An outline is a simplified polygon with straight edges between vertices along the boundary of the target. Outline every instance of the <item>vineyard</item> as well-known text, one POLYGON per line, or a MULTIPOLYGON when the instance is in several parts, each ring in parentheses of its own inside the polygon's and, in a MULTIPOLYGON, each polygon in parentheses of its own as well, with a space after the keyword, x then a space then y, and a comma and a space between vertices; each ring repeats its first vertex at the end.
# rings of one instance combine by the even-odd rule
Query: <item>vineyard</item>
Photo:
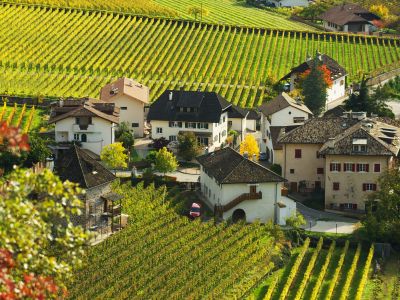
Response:
POLYGON ((7 102, 3 102, 3 106, 0 109, 0 122, 5 122, 9 125, 15 127, 19 127, 25 133, 37 128, 40 123, 41 113, 40 109, 39 112, 33 105, 30 109, 25 105, 20 106, 16 105, 7 106, 7 102))
POLYGON ((0 60, 0 92, 7 94, 58 96, 88 96, 97 97, 101 86, 117 77, 124 76, 134 78, 151 88, 151 99, 155 98, 168 88, 177 88, 210 90, 218 92, 230 101, 243 106, 251 106, 260 104, 266 92, 266 82, 279 79, 294 66, 304 61, 307 56, 318 50, 331 56, 347 69, 351 80, 359 79, 362 73, 398 63, 400 59, 400 41, 373 37, 354 36, 292 31, 272 30, 222 25, 203 24, 167 19, 73 9, 52 9, 22 5, 2 4, 0 8, 0 29, 2 33, 0 60))
POLYGON ((323 248, 323 239, 321 238, 315 248, 310 247, 310 240, 307 239, 302 247, 285 268, 272 275, 255 293, 254 298, 267 300, 274 299, 278 300, 304 299, 311 300, 322 299, 326 300, 333 299, 354 299, 358 300, 363 299, 365 287, 368 279, 374 252, 374 247, 363 249, 360 243, 354 250, 349 245, 348 240, 344 247, 337 247, 335 242, 331 243, 328 249, 323 248))
POLYGON ((118 189, 124 195, 123 208, 131 219, 128 227, 119 233, 110 237, 101 243, 89 249, 85 267, 78 271, 74 282, 69 290, 71 299, 198 299, 202 298, 217 299, 235 299, 249 291, 264 276, 271 270, 273 255, 280 253, 272 233, 274 226, 255 224, 250 225, 238 224, 229 226, 224 223, 215 226, 214 222, 200 223, 178 215, 164 203, 165 192, 163 188, 156 189, 152 186, 145 188, 141 184, 134 189, 128 186, 118 189))

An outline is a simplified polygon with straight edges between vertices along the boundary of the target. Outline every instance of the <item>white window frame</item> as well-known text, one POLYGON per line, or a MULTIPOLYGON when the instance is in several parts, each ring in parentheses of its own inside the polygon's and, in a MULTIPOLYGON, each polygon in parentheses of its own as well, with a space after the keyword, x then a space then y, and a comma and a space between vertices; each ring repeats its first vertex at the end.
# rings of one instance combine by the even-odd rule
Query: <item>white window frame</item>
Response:
POLYGON ((340 167, 340 163, 338 162, 331 162, 332 166, 332 168, 331 172, 341 172, 339 171, 340 167))
POLYGON ((373 187, 374 189, 374 184, 372 183, 365 183, 365 191, 374 191, 374 190, 373 187))
POLYGON ((343 171, 346 172, 352 173, 353 171, 353 167, 354 163, 346 162, 345 161, 343 168, 344 166, 343 171), (351 166, 350 170, 346 170, 346 165, 350 165, 351 166))
POLYGON ((156 133, 158 134, 162 134, 163 132, 163 128, 161 127, 156 127, 156 133))
POLYGON ((357 163, 360 165, 360 169, 356 171, 361 172, 362 172, 366 173, 367 171, 367 166, 366 168, 367 164, 368 163, 357 163), (363 168, 361 171, 361 166, 363 168))

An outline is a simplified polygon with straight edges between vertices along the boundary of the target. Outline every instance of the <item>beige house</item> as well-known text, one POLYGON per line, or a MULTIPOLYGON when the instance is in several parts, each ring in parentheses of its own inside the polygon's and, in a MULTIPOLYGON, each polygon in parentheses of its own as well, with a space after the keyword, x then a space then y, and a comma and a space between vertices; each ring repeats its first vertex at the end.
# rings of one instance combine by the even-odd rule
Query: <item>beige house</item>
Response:
POLYGON ((325 190, 325 204, 327 209, 355 210, 365 210, 364 202, 367 196, 378 188, 377 181, 384 171, 393 166, 400 148, 400 128, 383 122, 376 118, 370 119, 365 117, 365 113, 346 113, 341 117, 324 117, 312 119, 282 137, 279 141, 283 146, 283 177, 289 181, 289 187, 292 192, 309 192, 317 190, 325 190))
POLYGON ((149 88, 131 79, 123 77, 103 87, 100 92, 100 97, 101 101, 114 103, 118 107, 120 108, 120 122, 127 122, 131 127, 134 133, 135 137, 143 137, 145 128, 145 107, 149 102, 149 88))

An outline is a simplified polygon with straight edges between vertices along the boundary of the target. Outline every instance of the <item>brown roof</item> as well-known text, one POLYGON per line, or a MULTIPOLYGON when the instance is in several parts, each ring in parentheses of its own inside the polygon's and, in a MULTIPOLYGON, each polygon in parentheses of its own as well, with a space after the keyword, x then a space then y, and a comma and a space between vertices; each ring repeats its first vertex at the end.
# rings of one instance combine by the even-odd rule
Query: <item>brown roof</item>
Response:
POLYGON ((73 146, 59 157, 55 163, 55 169, 57 174, 63 181, 68 180, 72 182, 80 184, 81 187, 86 189, 95 187, 107 183, 112 182, 116 177, 107 169, 101 164, 76 145, 73 146))
POLYGON ((94 99, 84 100, 60 100, 57 104, 52 106, 52 110, 49 122, 51 124, 70 117, 98 117, 109 121, 115 123, 119 123, 119 108, 115 107, 114 103, 108 103, 100 102, 94 99))
POLYGON ((208 154, 197 157, 198 162, 202 165, 206 174, 214 178, 220 184, 250 183, 271 182, 284 182, 285 179, 268 169, 255 162, 244 157, 233 149, 229 147, 218 150, 208 154))
POLYGON ((388 156, 397 155, 400 149, 400 128, 384 123, 380 122, 375 119, 364 119, 346 130, 342 133, 326 142, 322 147, 320 151, 321 154, 340 155, 373 155, 388 156), (353 140, 358 139, 364 140, 367 146, 367 152, 353 152, 353 140))
POLYGON ((123 77, 118 79, 117 80, 106 85, 101 89, 100 94, 100 98, 102 101, 111 102, 116 98, 122 95, 126 95, 133 98, 146 104, 149 103, 149 88, 143 85, 132 79, 127 78, 123 77))
POLYGON ((297 102, 285 92, 283 92, 270 101, 263 104, 259 107, 259 109, 265 116, 271 115, 285 108, 290 106, 305 112, 311 115, 313 114, 306 105, 302 102, 297 102))
MULTIPOLYGON (((331 73, 331 78, 334 79, 339 78, 345 75, 347 75, 347 71, 336 61, 327 55, 322 53, 319 57, 320 62, 321 61, 322 65, 326 65, 326 66, 331 73)), ((292 74, 299 74, 304 73, 304 72, 312 67, 314 63, 314 58, 310 58, 306 60, 306 61, 299 65, 291 69, 291 71, 280 80, 285 80, 290 78, 292 74)))
POLYGON ((335 137, 358 122, 358 120, 354 119, 346 119, 342 117, 320 117, 307 120, 303 125, 296 128, 292 130, 279 139, 279 143, 286 144, 323 144, 330 138, 335 137))
POLYGON ((379 16, 372 13, 360 6, 356 4, 341 4, 343 5, 336 6, 329 9, 324 13, 319 16, 320 19, 342 26, 349 23, 367 23, 374 19, 380 19, 379 16))

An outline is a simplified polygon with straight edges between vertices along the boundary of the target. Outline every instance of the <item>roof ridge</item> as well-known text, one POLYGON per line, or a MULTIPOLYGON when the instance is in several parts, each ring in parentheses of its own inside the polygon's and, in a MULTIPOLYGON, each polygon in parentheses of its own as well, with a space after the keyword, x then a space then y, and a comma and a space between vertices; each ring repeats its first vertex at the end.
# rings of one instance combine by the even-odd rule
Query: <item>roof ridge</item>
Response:
POLYGON ((85 173, 84 173, 81 161, 80 156, 78 152, 80 149, 74 142, 74 150, 78 160, 79 167, 81 171, 82 176, 85 183, 86 187, 89 187, 89 185, 86 178, 85 173))

